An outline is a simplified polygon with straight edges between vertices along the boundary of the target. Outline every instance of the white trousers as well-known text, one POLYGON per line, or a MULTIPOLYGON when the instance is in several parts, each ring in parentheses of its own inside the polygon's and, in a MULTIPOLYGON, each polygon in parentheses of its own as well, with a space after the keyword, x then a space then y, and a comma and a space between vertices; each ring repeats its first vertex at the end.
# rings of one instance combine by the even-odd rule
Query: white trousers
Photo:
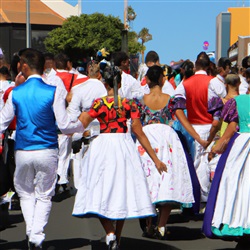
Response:
POLYGON ((39 246, 45 240, 44 228, 47 223, 51 209, 52 204, 51 199, 55 192, 55 186, 57 179, 58 151, 57 149, 45 149, 43 150, 28 151, 18 150, 15 152, 16 166, 14 177, 14 185, 20 199, 20 204, 26 225, 26 234, 29 238, 29 241, 39 246))
POLYGON ((58 169, 57 173, 60 177, 59 181, 58 179, 58 184, 66 184, 69 182, 68 179, 68 171, 70 164, 72 148, 72 137, 67 135, 61 134, 58 135, 59 154, 58 169))
MULTIPOLYGON (((200 183, 201 189, 201 200, 202 202, 206 202, 210 188, 210 171, 208 159, 208 154, 210 150, 210 148, 205 149, 196 141, 194 141, 194 150, 193 154, 194 158, 194 166, 196 170, 197 176, 200 183)), ((207 140, 211 126, 211 124, 207 124, 205 125, 192 125, 196 132, 200 135, 201 139, 206 140, 207 140)))

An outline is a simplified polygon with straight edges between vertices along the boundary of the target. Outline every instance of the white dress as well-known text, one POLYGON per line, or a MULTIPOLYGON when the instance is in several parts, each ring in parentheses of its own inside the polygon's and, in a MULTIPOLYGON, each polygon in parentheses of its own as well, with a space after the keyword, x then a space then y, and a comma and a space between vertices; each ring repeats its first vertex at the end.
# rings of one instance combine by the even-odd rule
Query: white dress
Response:
MULTIPOLYGON (((89 148, 82 161, 81 178, 79 182, 73 210, 73 216, 82 217, 103 217, 114 220, 145 217, 155 215, 155 210, 151 202, 147 185, 147 181, 142 168, 142 164, 134 142, 130 133, 102 133, 103 124, 100 120, 101 130, 101 134, 91 142, 89 148)), ((89 113, 94 119, 93 110, 97 113, 105 115, 105 111, 102 112, 102 108, 107 109, 108 104, 112 104, 113 99, 107 99, 101 98, 93 104, 92 108, 89 113)), ((108 117, 112 116, 112 107, 108 112, 108 117)), ((126 120, 124 118, 122 127, 126 127, 126 120)), ((131 109, 130 105, 126 103, 126 108, 131 109)), ((139 113, 138 108, 136 112, 139 113)))
POLYGON ((230 140, 225 151, 221 156, 216 169, 209 196, 204 218, 203 227, 203 231, 206 236, 210 238, 232 239, 240 239, 241 236, 249 238, 250 234, 250 167, 250 115, 250 95, 240 95, 229 100, 225 105, 222 112, 222 116, 225 122, 237 122, 239 126, 239 132, 234 134, 230 140))
POLYGON ((136 143, 139 152, 143 163, 143 168, 146 175, 151 197, 152 203, 168 202, 189 203, 194 203, 193 189, 188 164, 182 144, 176 132, 169 125, 162 123, 167 121, 168 112, 167 105, 164 109, 157 111, 150 110, 147 106, 142 105, 145 116, 144 119, 144 123, 143 130, 149 140, 151 145, 154 149, 159 159, 167 165, 168 172, 164 172, 160 175, 152 161, 138 141, 136 143))

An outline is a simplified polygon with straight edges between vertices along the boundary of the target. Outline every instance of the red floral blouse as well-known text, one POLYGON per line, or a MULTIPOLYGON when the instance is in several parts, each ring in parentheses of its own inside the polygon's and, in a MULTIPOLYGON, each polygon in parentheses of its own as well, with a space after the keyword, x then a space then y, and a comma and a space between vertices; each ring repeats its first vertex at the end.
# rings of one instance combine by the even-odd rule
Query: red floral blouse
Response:
POLYGON ((126 133, 128 129, 127 126, 127 120, 131 118, 132 119, 140 119, 140 113, 135 102, 131 100, 124 98, 122 99, 118 96, 118 104, 119 108, 117 109, 114 108, 114 97, 102 97, 104 98, 99 98, 95 100, 90 109, 88 113, 92 118, 97 118, 100 123, 100 133, 126 133))

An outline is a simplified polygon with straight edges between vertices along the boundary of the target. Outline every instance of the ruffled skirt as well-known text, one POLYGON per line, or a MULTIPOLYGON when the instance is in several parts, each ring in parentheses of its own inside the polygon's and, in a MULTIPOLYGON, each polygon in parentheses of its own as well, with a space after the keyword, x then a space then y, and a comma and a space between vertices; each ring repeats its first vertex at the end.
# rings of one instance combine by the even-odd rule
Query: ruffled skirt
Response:
POLYGON ((246 235, 250 235, 250 166, 250 161, 249 157, 250 145, 250 133, 243 133, 239 135, 237 133, 231 140, 226 151, 221 156, 215 172, 214 180, 213 180, 205 214, 203 227, 203 231, 207 237, 211 238, 222 237, 240 237, 246 235))
POLYGON ((194 200, 192 183, 186 156, 182 144, 177 134, 170 126, 163 124, 151 124, 143 127, 144 132, 148 138, 159 159, 167 165, 168 172, 164 172, 160 175, 151 159, 137 140, 136 144, 143 164, 143 168, 147 179, 152 203, 169 202, 188 203, 193 204, 194 200))
POLYGON ((118 133, 114 134, 101 134, 95 139, 91 143, 87 152, 82 160, 81 174, 81 178, 79 182, 73 210, 73 216, 82 217, 103 217, 115 220, 120 219, 138 218, 155 215, 155 209, 151 202, 149 192, 145 175, 142 168, 142 164, 134 142, 130 133, 118 133))

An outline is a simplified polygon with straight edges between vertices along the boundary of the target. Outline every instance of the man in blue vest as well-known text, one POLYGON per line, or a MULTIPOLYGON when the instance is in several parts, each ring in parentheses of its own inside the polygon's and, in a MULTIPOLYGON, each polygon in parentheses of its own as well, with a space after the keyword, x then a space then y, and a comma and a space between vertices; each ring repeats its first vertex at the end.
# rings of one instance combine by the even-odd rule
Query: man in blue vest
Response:
POLYGON ((50 86, 43 81, 41 76, 44 68, 44 57, 42 53, 30 48, 19 51, 20 60, 18 67, 20 72, 16 79, 16 82, 25 80, 23 83, 13 89, 4 107, 0 113, 0 133, 3 133, 15 115, 17 120, 16 129, 15 152, 16 150, 16 168, 14 176, 14 185, 20 199, 20 203, 26 226, 26 234, 29 240, 29 245, 30 249, 42 249, 42 243, 45 239, 44 228, 47 223, 52 206, 51 197, 54 195, 57 178, 58 154, 57 124, 63 134, 71 134, 75 132, 84 132, 83 124, 79 120, 72 122, 66 111, 65 102, 65 90, 64 92, 54 86, 50 86))

